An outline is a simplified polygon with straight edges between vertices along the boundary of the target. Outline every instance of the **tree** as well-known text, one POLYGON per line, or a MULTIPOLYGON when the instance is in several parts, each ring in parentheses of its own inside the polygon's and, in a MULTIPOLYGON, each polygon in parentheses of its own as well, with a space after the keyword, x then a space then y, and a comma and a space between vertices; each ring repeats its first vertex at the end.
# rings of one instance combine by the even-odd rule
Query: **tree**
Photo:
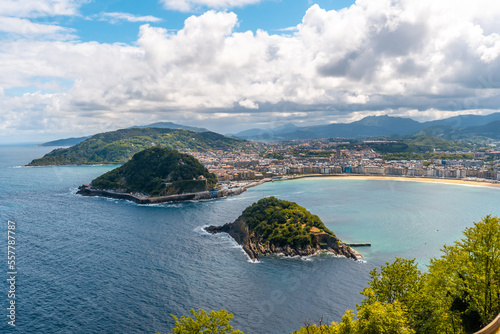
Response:
POLYGON ((403 305, 397 301, 393 303, 384 303, 376 301, 372 303, 364 303, 358 307, 358 319, 354 320, 355 314, 353 311, 347 310, 343 316, 340 323, 332 322, 332 325, 308 325, 293 333, 294 334, 414 334, 415 332, 410 326, 405 314, 403 305))
POLYGON ((431 272, 440 271, 444 278, 441 282, 441 287, 447 289, 453 298, 452 309, 460 312, 465 327, 471 331, 487 324, 500 312, 500 219, 489 215, 463 232, 464 238, 450 246, 444 246, 442 258, 433 260, 430 267, 431 272))
POLYGON ((357 320, 354 320, 355 314, 352 310, 347 310, 343 316, 340 323, 332 322, 331 325, 321 324, 321 320, 319 325, 306 323, 306 327, 302 327, 297 331, 293 332, 292 334, 357 334, 357 320))
POLYGON ((358 307, 357 331, 353 333, 366 334, 414 334, 415 332, 410 326, 408 318, 407 318, 404 305, 397 301, 390 303, 377 301, 370 303, 364 303, 358 307))
POLYGON ((380 267, 380 272, 375 268, 370 272, 371 280, 369 283, 370 288, 366 288, 361 292, 365 297, 372 298, 381 302, 392 303, 397 300, 403 303, 408 307, 412 303, 413 295, 421 289, 421 272, 417 269, 417 265, 415 259, 411 260, 400 258, 396 258, 395 262, 390 264, 386 261, 386 266, 380 267), (373 295, 368 289, 373 289, 373 295))
POLYGON ((209 313, 202 309, 196 311, 192 309, 190 312, 193 316, 189 317, 182 316, 179 320, 176 316, 172 315, 175 322, 175 327, 168 334, 196 334, 200 333, 215 334, 243 334, 243 332, 239 330, 234 330, 232 326, 229 323, 234 316, 226 311, 227 310, 213 311, 213 310, 209 313))

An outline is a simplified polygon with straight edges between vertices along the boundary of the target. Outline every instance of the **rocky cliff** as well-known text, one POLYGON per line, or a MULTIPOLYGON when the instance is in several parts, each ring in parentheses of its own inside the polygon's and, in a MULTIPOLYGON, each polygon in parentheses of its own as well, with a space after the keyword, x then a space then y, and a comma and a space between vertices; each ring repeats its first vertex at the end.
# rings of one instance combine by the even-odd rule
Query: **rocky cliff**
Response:
POLYGON ((317 254, 323 251, 330 252, 334 254, 357 260, 361 255, 335 237, 324 232, 316 233, 312 233, 314 247, 310 245, 292 247, 288 245, 280 246, 275 245, 268 242, 264 241, 263 237, 251 230, 243 218, 239 217, 236 221, 220 226, 210 226, 204 229, 208 232, 213 234, 226 232, 239 244, 240 244, 252 260, 258 260, 260 255, 279 254, 283 254, 286 256, 308 256, 317 254))

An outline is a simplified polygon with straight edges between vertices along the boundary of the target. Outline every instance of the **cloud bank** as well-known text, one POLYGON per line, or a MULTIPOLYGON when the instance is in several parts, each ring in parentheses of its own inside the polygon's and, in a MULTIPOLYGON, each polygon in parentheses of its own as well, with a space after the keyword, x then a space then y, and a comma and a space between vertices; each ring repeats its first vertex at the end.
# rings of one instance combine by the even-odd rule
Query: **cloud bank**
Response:
MULTIPOLYGON (((354 6, 338 11, 327 11, 316 5, 310 7, 295 31, 280 35, 273 35, 265 31, 234 32, 239 20, 235 13, 211 11, 187 18, 183 29, 173 33, 164 28, 147 24, 141 26, 134 45, 87 43, 70 40, 2 39, 0 45, 0 130, 7 134, 18 131, 58 131, 66 126, 77 132, 91 132, 159 120, 170 120, 208 127, 222 132, 289 121, 312 123, 356 120, 368 115, 386 114, 424 119, 447 117, 456 113, 488 113, 499 110, 500 100, 500 2, 477 0, 473 6, 465 0, 358 0, 354 6), (20 89, 28 89, 29 93, 15 93, 20 89)), ((258 1, 164 0, 167 6, 236 6, 258 1)), ((73 2, 62 2, 53 12, 71 12, 73 2)), ((46 34, 58 34, 57 26, 46 25, 46 34)), ((36 11, 11 7, 10 12, 16 11, 34 15, 36 11)))

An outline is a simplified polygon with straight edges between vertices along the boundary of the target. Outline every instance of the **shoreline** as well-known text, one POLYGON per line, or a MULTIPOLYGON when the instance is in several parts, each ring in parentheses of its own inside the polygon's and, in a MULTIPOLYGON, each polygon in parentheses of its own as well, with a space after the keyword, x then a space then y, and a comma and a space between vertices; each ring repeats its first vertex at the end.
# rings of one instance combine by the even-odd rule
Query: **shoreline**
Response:
POLYGON ((132 193, 125 193, 93 188, 89 184, 85 184, 79 187, 78 188, 77 194, 84 196, 98 196, 102 197, 129 200, 139 204, 157 204, 170 202, 193 201, 208 200, 222 198, 239 195, 244 192, 249 188, 254 187, 263 183, 268 182, 267 178, 266 180, 255 181, 234 189, 229 189, 206 191, 195 193, 180 194, 176 195, 152 197, 153 196, 138 196, 132 193))
POLYGON ((309 178, 313 179, 315 178, 319 179, 324 178, 331 179, 360 180, 384 180, 410 182, 419 182, 460 185, 465 186, 475 186, 491 188, 500 188, 500 182, 493 180, 486 180, 482 181, 476 180, 427 177, 392 176, 372 175, 366 175, 326 174, 309 174, 307 175, 299 175, 277 179, 266 179, 251 181, 244 185, 235 189, 227 189, 215 191, 211 191, 158 197, 144 196, 139 196, 129 193, 120 193, 99 189, 95 189, 87 184, 80 186, 77 194, 85 196, 98 196, 110 198, 130 200, 138 204, 156 204, 169 202, 192 201, 207 200, 239 195, 248 189, 269 182, 273 182, 286 181, 309 178))
POLYGON ((397 176, 368 175, 364 175, 326 174, 311 174, 309 175, 298 175, 292 178, 281 179, 284 181, 307 178, 321 178, 338 179, 381 180, 403 181, 410 182, 422 182, 433 183, 450 184, 470 186, 478 186, 487 187, 500 188, 500 182, 495 182, 495 180, 488 180, 482 181, 466 179, 439 178, 433 177, 419 177, 397 176))

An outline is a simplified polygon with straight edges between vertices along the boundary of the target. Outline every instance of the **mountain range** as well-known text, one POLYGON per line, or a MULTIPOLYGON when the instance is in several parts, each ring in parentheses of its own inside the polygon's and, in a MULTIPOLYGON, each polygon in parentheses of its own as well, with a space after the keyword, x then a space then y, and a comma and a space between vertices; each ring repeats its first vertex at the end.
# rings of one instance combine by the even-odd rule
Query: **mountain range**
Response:
POLYGON ((429 135, 442 137, 448 139, 456 139, 479 136, 500 139, 500 112, 484 116, 472 115, 461 115, 439 120, 424 122, 419 122, 409 118, 386 116, 369 116, 351 123, 338 123, 323 125, 300 127, 290 123, 271 129, 252 129, 240 132, 232 136, 239 138, 262 141, 277 140, 311 139, 316 138, 354 138, 375 137, 397 135, 410 135, 422 132, 421 135, 429 135))
MULTIPOLYGON (((369 116, 357 121, 349 123, 335 123, 323 125, 309 126, 302 127, 289 123, 270 129, 261 129, 255 128, 226 136, 256 141, 269 141, 292 140, 323 138, 362 138, 392 136, 433 136, 451 140, 475 137, 486 137, 494 139, 500 139, 500 112, 484 116, 476 115, 461 115, 435 121, 419 122, 409 118, 386 116, 369 116)), ((154 128, 192 131, 198 133, 211 132, 207 129, 177 124, 170 122, 159 122, 146 125, 131 127, 127 129, 137 129, 154 128)), ((70 138, 57 140, 41 144, 41 146, 73 146, 91 137, 70 138)))

